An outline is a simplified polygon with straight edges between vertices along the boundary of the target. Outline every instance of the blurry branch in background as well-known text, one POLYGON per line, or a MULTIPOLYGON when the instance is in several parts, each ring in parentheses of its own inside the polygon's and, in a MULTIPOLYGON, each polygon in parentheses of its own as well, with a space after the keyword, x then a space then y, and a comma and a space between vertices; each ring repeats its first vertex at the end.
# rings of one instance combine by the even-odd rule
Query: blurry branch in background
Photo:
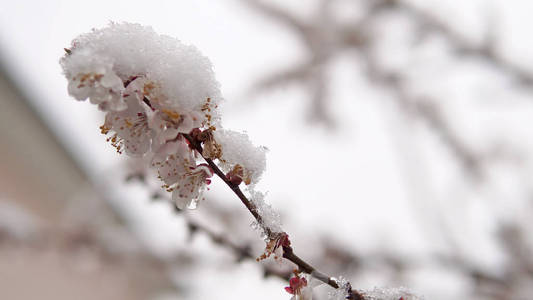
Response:
MULTIPOLYGON (((318 265, 327 266, 329 272, 337 274, 351 274, 355 276, 377 267, 381 270, 387 270, 400 283, 405 272, 413 269, 438 266, 445 269, 455 270, 469 276, 474 284, 476 293, 491 299, 513 299, 513 289, 524 282, 533 279, 533 262, 527 255, 528 249, 516 228, 512 226, 507 226, 501 236, 502 240, 507 247, 513 258, 512 264, 519 268, 508 268, 508 276, 499 276, 486 271, 458 256, 453 254, 448 255, 440 254, 423 259, 398 255, 392 250, 380 252, 376 251, 369 254, 358 254, 348 251, 345 247, 328 237, 322 239, 327 242, 317 243, 320 247, 314 252, 319 254, 312 258, 318 265)), ((223 235, 216 232, 192 218, 186 211, 176 209, 177 215, 184 218, 192 238, 196 234, 204 234, 214 243, 232 252, 236 259, 236 264, 245 260, 256 260, 251 250, 253 246, 249 244, 238 245, 223 235)), ((285 280, 289 280, 292 270, 268 263, 261 265, 265 277, 273 276, 285 280)), ((231 215, 238 213, 234 211, 224 211, 219 207, 214 206, 217 202, 211 201, 211 206, 204 206, 204 210, 211 210, 211 217, 226 220, 239 220, 241 216, 231 215)), ((161 200, 171 203, 170 199, 166 199, 157 189, 153 195, 153 200, 161 200)), ((361 298, 354 299, 365 299, 364 294, 358 294, 361 298)), ((138 176, 139 179, 145 176, 138 176)))
MULTIPOLYGON (((202 233, 209 237, 214 243, 229 250, 234 253, 237 262, 240 262, 244 260, 251 260, 255 262, 256 258, 251 251, 252 247, 248 245, 240 246, 234 243, 222 234, 218 234, 199 223, 188 218, 186 220, 188 229, 192 237, 195 233, 202 233)), ((284 271, 280 269, 270 265, 265 264, 262 265, 263 273, 265 277, 274 276, 286 281, 289 280, 292 273, 289 271, 284 271)))
MULTIPOLYGON (((239 245, 224 235, 216 232, 200 222, 195 220, 186 212, 175 207, 174 206, 176 214, 184 219, 191 239, 197 234, 205 234, 212 242, 220 247, 228 250, 234 254, 237 264, 245 260, 251 260, 255 261, 256 257, 252 253, 252 247, 248 244, 239 245)), ((274 276, 284 280, 288 280, 291 274, 291 270, 284 270, 269 264, 263 264, 262 266, 264 277, 274 276)), ((152 199, 156 201, 164 201, 172 204, 171 199, 166 198, 158 191, 153 193, 152 199)), ((220 219, 222 219, 223 212, 212 208, 210 212, 220 219)))
POLYGON ((324 66, 328 61, 344 51, 353 50, 361 56, 366 67, 365 71, 370 82, 387 89, 391 92, 400 110, 425 122, 437 134, 458 160, 468 174, 475 179, 483 177, 484 160, 488 158, 488 153, 475 153, 452 128, 440 108, 439 99, 434 99, 431 95, 418 96, 411 94, 407 89, 408 80, 402 73, 388 70, 380 65, 372 55, 372 46, 375 39, 380 39, 372 33, 373 25, 381 14, 391 11, 408 14, 409 18, 415 22, 421 34, 427 32, 443 35, 458 54, 466 54, 479 57, 508 75, 516 78, 522 83, 528 85, 532 83, 533 74, 513 63, 505 60, 496 54, 496 40, 489 34, 485 44, 475 45, 428 13, 404 1, 394 0, 363 1, 366 5, 366 15, 350 24, 340 24, 336 22, 330 6, 336 1, 321 0, 316 17, 310 20, 302 20, 286 11, 259 0, 242 0, 249 6, 278 22, 283 23, 299 37, 307 47, 309 56, 305 62, 271 75, 256 84, 255 89, 265 92, 275 87, 292 83, 302 83, 310 92, 312 101, 308 105, 312 120, 321 122, 330 127, 335 125, 334 118, 328 110, 326 103, 331 100, 327 98, 328 84, 324 66))
MULTIPOLYGON (((87 253, 100 264, 131 268, 146 273, 147 269, 152 274, 158 274, 158 278, 170 277, 170 269, 174 266, 190 268, 194 266, 195 256, 179 252, 172 258, 161 258, 139 245, 140 241, 126 229, 117 231, 115 236, 103 236, 96 227, 86 224, 70 224, 66 230, 50 229, 42 226, 27 211, 23 211, 16 207, 1 206, 0 211, 0 249, 8 247, 42 252, 53 250, 74 259, 83 257, 87 260, 87 253), (122 243, 125 239, 134 244, 124 248, 122 243)), ((394 251, 374 252, 370 254, 358 254, 348 251, 345 247, 326 237, 327 242, 317 243, 323 247, 316 250, 317 255, 312 259, 319 265, 328 266, 328 271, 338 274, 349 274, 356 275, 378 266, 382 269, 392 271, 393 276, 400 281, 404 272, 410 269, 439 264, 443 267, 455 269, 471 277, 479 294, 485 295, 491 299, 515 299, 510 296, 515 286, 533 279, 533 261, 528 254, 529 249, 525 242, 522 229, 513 224, 502 228, 500 236, 512 259, 505 276, 497 276, 486 272, 457 257, 441 255, 431 259, 424 260, 396 255, 394 251)), ((177 216, 183 218, 192 237, 197 234, 205 235, 215 244, 232 252, 236 258, 235 262, 239 263, 245 260, 256 260, 250 244, 238 245, 223 235, 218 233, 192 218, 187 212, 175 209, 177 216)), ((265 277, 273 276, 287 281, 292 271, 274 264, 265 263, 261 266, 265 277)), ((205 210, 210 209, 212 216, 227 220, 231 211, 224 212, 220 207, 204 206, 205 210)), ((172 202, 157 191, 153 196, 153 200, 172 202)), ((129 177, 136 178, 142 180, 142 176, 129 177)))
MULTIPOLYGON (((365 267, 371 267, 377 264, 383 264, 395 270, 395 274, 399 277, 407 264, 400 259, 391 254, 383 253, 376 253, 371 257, 358 256, 347 251, 341 246, 332 242, 320 243, 318 245, 324 245, 324 249, 318 249, 315 252, 324 254, 313 258, 318 264, 330 267, 330 271, 337 273, 344 273, 348 270, 358 272, 362 272, 365 267)), ((239 263, 245 260, 257 260, 251 249, 253 248, 251 244, 246 244, 238 245, 222 234, 218 233, 201 223, 195 220, 185 211, 176 208, 175 211, 177 215, 185 220, 191 238, 197 234, 202 234, 206 236, 215 244, 232 252, 236 259, 235 263, 239 263)), ((286 281, 290 279, 293 272, 285 265, 269 262, 262 262, 261 267, 265 277, 273 276, 286 281)), ((241 215, 236 211, 224 211, 219 207, 216 206, 217 201, 210 201, 211 205, 203 207, 203 211, 210 210, 211 215, 207 218, 215 218, 226 221, 223 223, 228 223, 228 220, 240 220, 241 215)), ((318 273, 304 261, 297 257, 292 251, 284 248, 284 257, 292 261, 302 271, 312 273, 315 277, 318 273), (285 257, 285 251, 290 251, 289 257, 285 257)), ((357 299, 361 300, 370 299, 375 299, 363 291, 352 290, 352 294, 347 299, 357 299)), ((160 193, 159 189, 155 189, 152 194, 152 200, 173 203, 165 194, 160 193)), ((133 174, 128 176, 130 180, 134 178, 139 179, 141 183, 150 186, 145 182, 146 175, 142 174, 133 174)), ((324 278, 330 286, 338 283, 329 277, 324 278)), ((234 232, 235 229, 227 229, 223 231, 234 232)), ((234 224, 237 229, 242 226, 234 224)))
POLYGON ((324 66, 330 58, 347 46, 352 47, 359 47, 365 42, 362 35, 356 27, 344 28, 337 33, 338 28, 334 28, 332 23, 333 17, 330 12, 330 1, 322 1, 318 10, 317 20, 306 22, 277 7, 269 5, 262 1, 250 0, 243 1, 252 7, 286 26, 297 34, 309 51, 309 56, 306 61, 298 65, 274 74, 257 83, 255 88, 261 91, 268 91, 277 86, 295 83, 303 84, 310 92, 311 102, 309 106, 309 118, 314 121, 318 121, 329 127, 335 126, 335 122, 328 110, 327 100, 327 79, 324 66), (347 38, 350 40, 344 41, 338 38, 347 38), (342 36, 338 35, 342 31, 342 36))
MULTIPOLYGON (((397 10, 404 13, 417 22, 421 30, 439 34, 447 40, 449 45, 453 47, 458 55, 468 55, 482 58, 485 62, 489 64, 510 76, 516 78, 519 83, 528 86, 533 85, 533 71, 522 67, 515 62, 506 59, 498 54, 498 42, 495 35, 494 28, 490 28, 490 24, 483 43, 477 44, 471 42, 447 24, 428 12, 418 8, 407 1, 403 0, 385 0, 377 2, 382 2, 384 7, 397 10)), ((493 23, 494 19, 488 21, 493 23)))
POLYGON ((341 52, 351 49, 356 51, 363 58, 366 65, 366 74, 371 82, 390 90, 400 109, 410 116, 415 116, 421 119, 439 135, 467 172, 475 178, 482 177, 482 156, 470 149, 453 130, 448 124, 437 103, 439 99, 433 99, 429 96, 421 97, 416 97, 410 94, 405 86, 407 80, 401 73, 389 71, 381 67, 373 56, 371 47, 374 37, 372 33, 372 24, 380 14, 392 9, 399 9, 412 15, 422 28, 444 34, 454 45, 458 49, 469 49, 469 53, 479 55, 488 58, 494 58, 494 63, 524 80, 530 78, 526 72, 518 72, 516 68, 503 64, 502 60, 498 59, 483 47, 474 47, 469 45, 441 23, 412 6, 399 1, 368 1, 367 14, 355 23, 351 24, 337 24, 329 6, 335 1, 322 0, 316 18, 308 21, 301 20, 287 12, 258 0, 243 0, 250 6, 273 19, 286 25, 302 39, 309 52, 309 57, 306 63, 274 74, 257 83, 256 88, 262 91, 267 91, 274 87, 293 82, 303 83, 310 91, 312 101, 309 105, 313 120, 320 121, 329 126, 334 125, 333 119, 324 104, 329 100, 326 93, 328 84, 324 72, 324 64, 341 52))
MULTIPOLYGON (((93 258, 103 264, 121 267, 129 266, 134 270, 149 270, 162 278, 170 276, 170 269, 174 266, 190 268, 194 266, 195 257, 186 253, 179 253, 173 258, 163 259, 143 248, 138 239, 128 229, 116 231, 117 235, 111 236, 104 236, 96 229, 103 224, 77 224, 70 224, 66 230, 52 230, 41 226, 28 212, 10 207, 1 207, 0 212, 0 246, 30 249, 41 252, 47 249, 54 250, 71 257, 76 258, 81 254, 91 253, 93 258), (134 244, 124 248, 122 243, 125 239, 134 244)), ((358 254, 345 250, 347 248, 326 237, 327 242, 317 244, 324 245, 315 252, 321 254, 311 258, 319 265, 328 266, 328 271, 338 274, 350 274, 355 275, 378 266, 383 270, 389 270, 399 282, 404 272, 410 269, 439 264, 443 267, 455 269, 471 277, 479 293, 485 295, 491 299, 514 299, 508 297, 512 292, 513 287, 533 278, 533 264, 524 241, 521 229, 511 225, 502 228, 501 237, 513 259, 510 263, 513 267, 508 269, 508 276, 497 276, 486 272, 457 257, 445 256, 438 256, 433 259, 422 260, 412 257, 398 256, 394 251, 374 252, 370 254, 358 254)), ((198 234, 205 235, 215 244, 233 253, 238 263, 244 260, 255 260, 250 243, 239 245, 192 218, 187 212, 175 209, 177 216, 184 219, 191 236, 198 234)), ((290 276, 292 271, 273 264, 261 264, 265 277, 274 276, 286 281, 290 276)), ((211 216, 222 220, 241 219, 232 215, 235 211, 225 211, 216 205, 216 201, 210 201, 211 205, 205 206, 203 211, 210 210, 211 216)), ((153 194, 152 200, 172 202, 156 189, 153 194)), ((129 175, 126 180, 130 182, 137 181, 144 183, 144 175, 129 175)), ((91 214, 102 214, 93 210, 91 214)), ((87 201, 80 201, 81 206, 87 201)), ((120 210, 113 213, 120 214, 120 210)), ((113 216, 120 219, 119 215, 113 216)))
POLYGON ((391 91, 399 109, 404 112, 409 116, 413 116, 422 120, 440 137, 442 141, 456 157, 468 175, 475 179, 481 179, 483 171, 483 156, 477 153, 474 153, 454 131, 449 125, 441 111, 437 100, 428 95, 422 97, 418 97, 410 94, 404 84, 406 80, 400 73, 389 72, 382 68, 373 60, 369 49, 363 48, 360 53, 366 58, 366 65, 368 77, 375 83, 391 91))
MULTIPOLYGON (((169 258, 164 258, 150 251, 141 244, 140 238, 131 231, 130 224, 121 217, 121 210, 106 206, 103 210, 94 209, 97 199, 92 199, 91 209, 70 207, 75 210, 90 211, 90 215, 86 215, 82 218, 96 220, 99 224, 92 224, 85 221, 80 222, 78 216, 71 216, 72 222, 66 222, 65 226, 58 228, 47 226, 38 221, 38 218, 15 204, 0 206, 0 249, 23 249, 43 253, 53 251, 72 259, 75 268, 78 260, 90 259, 99 266, 105 265, 120 268, 127 268, 143 274, 157 274, 157 278, 165 278, 170 281, 172 267, 187 268, 194 267, 196 258, 192 253, 180 252, 169 258), (119 224, 108 224, 104 226, 107 232, 102 232, 101 216, 113 212, 113 218, 120 220, 119 224)), ((176 214, 184 219, 191 238, 195 235, 202 234, 208 237, 212 242, 220 247, 225 248, 234 254, 237 262, 245 260, 256 260, 249 245, 238 245, 223 235, 215 232, 200 222, 192 219, 189 214, 176 208, 176 214)), ((290 278, 291 270, 281 268, 272 264, 262 264, 264 277, 275 276, 285 281, 290 278)), ((164 199, 164 196, 157 192, 153 194, 152 200, 162 200, 171 203, 170 199, 164 199)), ((144 183, 144 177, 136 175, 124 179, 130 181, 137 179, 144 183)), ((86 201, 80 201, 71 205, 85 205, 86 201)), ((215 208, 211 213, 224 215, 215 208)))
MULTIPOLYGON (((105 232, 102 232, 102 216, 113 212, 113 218, 123 220, 120 209, 115 209, 111 206, 99 207, 104 210, 94 209, 98 199, 92 199, 91 209, 73 206, 84 205, 88 201, 81 201, 73 203, 71 209, 75 210, 90 211, 89 215, 84 215, 84 219, 97 220, 98 224, 93 224, 78 220, 80 216, 71 216, 64 226, 60 228, 51 227, 41 223, 36 216, 14 204, 0 206, 0 250, 5 248, 32 250, 42 253, 53 251, 72 259, 75 268, 78 259, 90 259, 99 266, 105 265, 120 268, 126 268, 148 274, 158 274, 158 278, 165 278, 170 281, 171 270, 174 266, 190 268, 194 266, 195 256, 186 252, 179 252, 170 258, 164 258, 150 251, 141 244, 140 238, 133 233, 129 223, 125 220, 113 225, 109 220, 105 221, 105 232)), ((192 219, 186 212, 176 209, 176 213, 184 219, 191 238, 197 234, 204 234, 215 244, 232 252, 235 256, 237 262, 256 259, 251 250, 251 246, 247 245, 239 246, 223 235, 219 234, 197 221, 192 219)), ((275 276, 285 281, 290 278, 291 270, 285 270, 271 264, 262 264, 264 277, 275 276)), ((143 176, 128 176, 125 181, 131 181, 135 178, 143 181, 143 176)), ((154 193, 153 200, 163 200, 163 194, 154 193)), ((212 213, 217 214, 216 208, 212 213)), ((164 199, 170 203, 170 199, 164 199)))
MULTIPOLYGON (((422 121, 442 142, 453 155, 467 176, 476 183, 484 182, 485 176, 493 161, 507 159, 510 152, 506 145, 498 144, 484 150, 472 149, 467 140, 456 131, 443 111, 444 100, 435 95, 428 94, 418 95, 410 90, 412 83, 403 71, 391 70, 381 64, 374 52, 374 47, 380 36, 374 32, 374 27, 385 13, 403 14, 413 23, 419 39, 424 39, 431 35, 443 38, 448 47, 458 56, 465 56, 477 59, 514 80, 528 91, 533 83, 533 71, 522 67, 519 63, 506 59, 499 51, 499 46, 493 18, 489 19, 485 38, 479 43, 474 42, 432 13, 404 0, 369 0, 355 1, 364 11, 361 16, 348 23, 338 22, 331 8, 335 1, 320 0, 313 18, 305 19, 265 1, 257 0, 241 0, 249 7, 278 23, 283 24, 301 40, 308 53, 307 58, 293 66, 270 75, 254 85, 253 90, 267 92, 274 88, 292 83, 301 84, 310 94, 310 103, 306 103, 313 121, 317 121, 329 127, 333 127, 335 117, 327 110, 328 96, 328 84, 325 71, 327 63, 343 53, 352 52, 362 61, 362 72, 368 79, 369 85, 389 92, 399 111, 410 118, 422 121)), ((531 257, 532 250, 526 239, 529 228, 514 224, 500 226, 498 242, 508 260, 503 268, 503 274, 493 274, 462 257, 460 253, 438 254, 426 262, 387 255, 378 255, 379 259, 399 276, 403 271, 421 264, 434 265, 459 271, 473 282, 474 294, 493 299, 518 299, 526 286, 533 281, 533 263, 531 257)), ((367 255, 361 256, 344 251, 342 247, 331 247, 329 242, 324 256, 337 257, 338 266, 349 266, 355 270, 373 260, 367 255)), ((450 233, 442 233, 450 238, 450 233)), ((340 269, 333 272, 341 273, 340 269)))
MULTIPOLYGON (((457 256, 437 255, 423 259, 398 255, 393 251, 376 251, 369 254, 358 254, 350 251, 327 236, 322 239, 328 242, 319 243, 320 247, 314 252, 319 253, 311 259, 318 265, 327 266, 329 272, 337 274, 349 274, 355 276, 377 267, 381 270, 388 270, 396 281, 401 282, 405 272, 413 269, 437 266, 446 269, 455 270, 470 277, 474 285, 474 290, 477 294, 482 295, 488 299, 515 299, 512 292, 533 279, 533 261, 528 254, 531 249, 526 245, 524 238, 520 229, 514 226, 505 226, 500 234, 502 244, 506 246, 512 260, 507 268, 504 275, 496 275, 482 269, 464 259, 457 256)), ((233 252, 237 263, 246 260, 256 260, 251 252, 252 246, 244 244, 239 246, 227 238, 196 222, 178 210, 178 214, 185 217, 191 235, 198 234, 205 234, 216 244, 233 252)), ((262 264, 263 273, 265 277, 273 276, 287 281, 291 275, 290 269, 280 269, 280 265, 262 264)))

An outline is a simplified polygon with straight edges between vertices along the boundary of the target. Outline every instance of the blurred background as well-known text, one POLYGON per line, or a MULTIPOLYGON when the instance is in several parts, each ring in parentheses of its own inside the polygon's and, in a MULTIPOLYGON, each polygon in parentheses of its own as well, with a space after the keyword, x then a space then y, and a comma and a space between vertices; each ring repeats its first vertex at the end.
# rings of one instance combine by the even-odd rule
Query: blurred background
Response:
MULTIPOLYGON (((531 135, 533 116, 532 2, 516 0, 342 0, 106 1, 2 1, 0 15, 0 299, 289 299, 283 288, 292 265, 255 261, 265 247, 257 231, 249 227, 253 220, 227 187, 216 180, 197 210, 177 212, 167 200, 168 196, 138 162, 118 155, 98 131, 104 116, 91 105, 70 99, 58 61, 74 37, 114 21, 137 22, 198 47, 212 62, 224 96, 224 127, 247 131, 254 143, 268 147, 267 170, 258 188, 268 192, 268 200, 279 212, 296 252, 323 272, 348 279, 356 289, 405 286, 428 299, 530 299, 533 292, 533 142, 531 135)), ((316 288, 316 299, 327 299, 328 287, 316 288)))

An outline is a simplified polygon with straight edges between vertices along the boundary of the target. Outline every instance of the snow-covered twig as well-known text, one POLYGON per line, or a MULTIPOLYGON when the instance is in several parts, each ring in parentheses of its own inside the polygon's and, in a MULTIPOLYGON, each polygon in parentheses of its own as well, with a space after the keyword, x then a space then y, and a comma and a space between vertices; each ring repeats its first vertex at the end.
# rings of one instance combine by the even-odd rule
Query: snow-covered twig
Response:
MULTIPOLYGON (((265 252, 258 260, 266 258, 273 254, 276 259, 284 258, 297 265, 298 269, 286 290, 298 299, 309 299, 307 295, 312 295, 312 284, 307 282, 311 277, 323 282, 340 291, 340 297, 347 299, 371 299, 352 289, 348 282, 341 282, 320 272, 295 254, 287 234, 281 228, 278 214, 263 200, 264 195, 254 189, 265 168, 265 149, 253 145, 246 134, 223 129, 218 107, 222 97, 210 63, 195 47, 185 45, 173 38, 156 34, 151 28, 129 23, 112 24, 108 27, 83 35, 74 40, 61 62, 65 75, 69 82, 68 89, 70 94, 78 100, 88 99, 106 113, 105 123, 99 128, 117 152, 150 159, 152 167, 157 169, 163 188, 172 194, 172 199, 179 209, 196 207, 213 175, 217 175, 231 188, 255 219, 267 244, 265 252), (238 186, 242 183, 248 185, 248 198, 238 186), (208 164, 197 161, 200 155, 208 164), (301 272, 308 274, 307 278, 301 272)), ((211 234, 215 240, 220 238, 211 234)))
MULTIPOLYGON (((328 276, 320 272, 295 254, 290 244, 283 244, 283 257, 297 265, 300 270, 308 274, 312 274, 314 277, 336 289, 340 287, 335 280, 328 276)), ((228 178, 211 159, 202 155, 205 160, 213 170, 216 175, 225 182, 238 197, 260 225, 264 223, 262 216, 257 212, 258 210, 255 204, 248 199, 241 190, 238 185, 230 181, 228 178)), ((193 138, 189 134, 184 134, 184 136, 199 153, 202 154, 203 150, 202 146, 193 138)), ((273 233, 269 227, 265 227, 265 230, 270 237, 273 233)))

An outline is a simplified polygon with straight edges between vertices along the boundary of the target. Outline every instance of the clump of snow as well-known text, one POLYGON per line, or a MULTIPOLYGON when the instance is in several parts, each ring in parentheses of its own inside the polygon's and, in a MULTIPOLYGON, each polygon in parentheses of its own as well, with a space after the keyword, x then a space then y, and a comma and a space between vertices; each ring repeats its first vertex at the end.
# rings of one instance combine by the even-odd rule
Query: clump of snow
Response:
MULTIPOLYGON (((112 23, 105 28, 93 30, 76 38, 60 62, 67 80, 69 94, 78 100, 88 99, 106 113, 105 123, 99 128, 117 152, 139 157, 152 157, 151 166, 156 169, 165 189, 172 194, 172 198, 179 208, 195 208, 213 175, 211 167, 197 160, 201 158, 189 144, 201 136, 197 141, 204 143, 205 158, 215 159, 237 185, 243 182, 252 188, 259 180, 266 166, 265 148, 253 146, 247 134, 223 129, 220 122, 219 104, 222 98, 210 61, 193 46, 185 45, 175 38, 157 34, 152 28, 130 23, 112 23)), ((265 215, 265 224, 259 225, 276 228, 279 217, 258 197, 258 212, 265 215)))
POLYGON ((231 170, 237 164, 244 168, 244 181, 248 184, 254 184, 259 181, 266 167, 266 148, 254 146, 247 134, 235 131, 223 129, 214 131, 213 135, 216 141, 221 147, 222 151, 221 162, 221 166, 226 172, 231 170))
POLYGON ((210 61, 193 46, 185 45, 175 38, 155 33, 152 28, 130 23, 111 23, 108 27, 97 29, 76 38, 60 62, 68 82, 68 93, 78 100, 88 99, 106 113, 105 123, 100 127, 102 134, 107 135, 107 140, 120 153, 141 157, 152 157, 152 166, 158 169, 159 177, 164 183, 163 187, 169 192, 179 208, 195 207, 213 173, 211 169, 197 162, 193 150, 189 148, 183 134, 188 134, 194 129, 212 129, 219 125, 220 119, 218 105, 221 100, 219 85, 215 78, 210 61))
POLYGON ((328 299, 331 300, 346 300, 349 295, 349 293, 351 290, 351 286, 349 282, 344 278, 343 277, 339 277, 339 279, 335 279, 339 287, 328 293, 328 299))
POLYGON ((423 298, 413 293, 408 289, 403 287, 398 288, 374 288, 373 290, 361 291, 360 294, 364 295, 365 299, 372 300, 423 300, 423 298))
POLYGON ((250 194, 250 200, 257 208, 257 212, 262 218, 262 224, 258 224, 255 221, 252 226, 261 230, 261 235, 265 238, 269 238, 267 235, 267 228, 274 233, 278 233, 283 232, 282 227, 280 214, 272 208, 270 204, 265 201, 265 194, 261 192, 250 189, 248 191, 250 194))
MULTIPOLYGON (((89 33, 81 35, 74 40, 71 47, 61 61, 65 76, 70 80, 69 93, 77 99, 82 100, 89 97, 95 103, 107 102, 121 93, 124 88, 121 83, 130 80, 132 76, 143 76, 153 83, 150 87, 150 95, 155 98, 163 106, 172 110, 203 113, 202 107, 208 98, 212 99, 211 104, 216 106, 221 99, 219 84, 216 80, 209 59, 201 54, 196 47, 184 44, 172 37, 158 34, 150 27, 129 23, 111 23, 108 27, 101 29, 94 29, 89 33), (92 94, 87 91, 91 84, 95 89, 92 94), (111 93, 104 95, 109 89, 111 93)), ((212 113, 212 123, 217 123, 219 119, 218 113, 215 109, 212 113)), ((126 107, 118 105, 114 110, 120 110, 126 107)))

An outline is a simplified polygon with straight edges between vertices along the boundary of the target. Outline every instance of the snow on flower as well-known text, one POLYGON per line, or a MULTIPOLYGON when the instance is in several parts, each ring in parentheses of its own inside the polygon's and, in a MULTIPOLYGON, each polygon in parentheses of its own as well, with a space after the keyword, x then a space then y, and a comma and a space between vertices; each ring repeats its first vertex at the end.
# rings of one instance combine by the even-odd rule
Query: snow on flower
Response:
MULTIPOLYGON (((106 113, 105 122, 100 128, 102 133, 117 151, 132 156, 150 158, 152 167, 156 168, 166 190, 172 193, 172 198, 179 208, 195 208, 214 172, 208 165, 197 162, 198 148, 190 147, 190 136, 203 145, 202 155, 217 162, 236 186, 243 182, 251 186, 257 182, 265 168, 265 148, 253 146, 246 134, 222 129, 219 108, 222 97, 210 61, 193 46, 185 45, 175 38, 157 34, 152 28, 130 23, 110 23, 107 27, 93 30, 76 38, 59 62, 68 81, 68 93, 77 100, 88 100, 106 113)), ((259 209, 273 216, 270 208, 260 203, 259 209)), ((274 222, 269 221, 265 226, 273 226, 274 222)), ((267 216, 264 220, 270 220, 274 217, 267 216)))
POLYGON ((68 93, 78 100, 88 99, 106 113, 105 122, 100 128, 102 133, 108 136, 107 140, 120 152, 133 156, 152 156, 152 166, 157 169, 164 188, 172 194, 172 198, 179 208, 195 207, 214 172, 207 166, 197 163, 195 155, 181 134, 189 133, 195 128, 216 129, 220 121, 218 107, 221 97, 218 83, 215 79, 211 64, 195 47, 182 44, 179 40, 155 33, 150 27, 127 23, 112 23, 107 27, 84 34, 75 39, 60 62, 68 82, 68 93))
POLYGON ((221 148, 222 153, 221 156, 222 168, 227 172, 231 171, 237 164, 243 169, 242 179, 247 185, 257 183, 259 180, 266 167, 266 148, 254 146, 250 140, 247 134, 229 130, 221 129, 213 132, 214 138, 221 148))
MULTIPOLYGON (((95 95, 95 100, 101 103, 108 102, 120 95, 124 89, 122 83, 127 82, 131 77, 140 76, 148 79, 143 92, 153 104, 170 111, 181 113, 197 112, 203 116, 205 101, 209 98, 213 106, 217 106, 221 99, 219 84, 215 78, 210 61, 198 51, 196 47, 184 44, 172 37, 157 34, 151 27, 128 23, 111 23, 108 27, 101 29, 95 29, 89 33, 81 35, 74 40, 66 55, 60 61, 65 75, 69 81, 69 93, 79 101, 95 95)), ((219 120, 218 110, 213 110, 209 113, 212 125, 217 125, 219 120)), ((124 106, 115 108, 104 105, 103 110, 122 110, 124 106)))
POLYGON ((76 70, 74 74, 70 75, 68 87, 69 94, 78 100, 84 100, 89 98, 91 103, 96 104, 103 110, 121 110, 126 108, 121 96, 123 89, 122 80, 112 71, 109 65, 90 64, 80 66, 76 65, 72 67, 76 70))

